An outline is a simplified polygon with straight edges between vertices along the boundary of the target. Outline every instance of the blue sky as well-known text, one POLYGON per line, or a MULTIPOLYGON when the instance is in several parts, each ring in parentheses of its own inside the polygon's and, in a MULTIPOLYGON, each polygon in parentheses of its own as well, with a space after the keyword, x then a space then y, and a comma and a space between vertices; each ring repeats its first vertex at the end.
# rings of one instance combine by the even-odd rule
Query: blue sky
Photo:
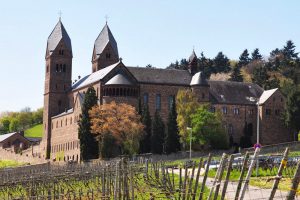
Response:
POLYGON ((292 39, 300 52, 300 1, 296 0, 213 0, 207 1, 193 0, 118 0, 101 1, 97 0, 80 1, 64 0, 41 1, 33 0, 20 1, 12 0, 1 0, 0 25, 1 23, 0 40, 0 112, 9 110, 17 111, 27 106, 35 109, 43 106, 43 95, 46 40, 58 20, 58 11, 62 11, 62 21, 72 41, 73 51, 73 78, 91 73, 91 56, 94 42, 105 23, 105 15, 109 16, 108 23, 118 43, 119 53, 126 65, 133 66, 144 66, 151 64, 156 67, 165 67, 177 59, 186 58, 190 55, 193 45, 198 56, 202 50, 207 57, 214 57, 220 50, 231 59, 237 59, 245 47, 251 51, 255 48, 259 48, 262 54, 266 56, 272 49, 283 46, 287 40, 292 39))

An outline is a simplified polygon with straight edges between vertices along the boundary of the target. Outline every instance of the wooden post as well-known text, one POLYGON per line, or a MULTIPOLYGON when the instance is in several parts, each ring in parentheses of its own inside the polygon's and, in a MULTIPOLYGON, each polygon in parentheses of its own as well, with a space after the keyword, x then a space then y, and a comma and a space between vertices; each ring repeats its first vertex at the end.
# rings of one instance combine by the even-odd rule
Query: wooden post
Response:
POLYGON ((286 200, 291 200, 295 199, 295 196, 297 192, 299 183, 300 181, 300 162, 298 162, 297 167, 297 169, 293 178, 291 188, 286 198, 286 200))
MULTIPOLYGON (((134 182, 133 177, 133 173, 132 169, 133 171, 132 166, 130 166, 130 185, 131 195, 131 199, 134 200, 134 191, 133 180, 134 182)), ((148 169, 147 171, 147 177, 148 175, 148 169)), ((147 161, 148 163, 148 158, 147 161)))
POLYGON ((191 175, 189 183, 188 190, 187 200, 190 200, 190 196, 192 192, 192 185, 194 177, 194 174, 196 162, 193 162, 192 174, 191 175))
POLYGON ((179 200, 181 199, 182 189, 182 168, 180 165, 179 174, 179 200))
MULTIPOLYGON (((228 156, 224 153, 223 152, 222 158, 219 165, 219 174, 217 174, 217 179, 215 181, 214 188, 215 186, 214 200, 216 200, 219 192, 220 186, 221 183, 224 170, 227 157, 228 156)), ((212 189, 210 192, 211 192, 214 190, 212 189)))
POLYGON ((206 165, 205 172, 202 182, 200 193, 199 198, 199 200, 202 200, 203 199, 203 195, 204 191, 207 178, 209 170, 210 163, 212 158, 212 155, 210 154, 209 153, 206 165))
POLYGON ((183 194, 182 199, 185 200, 186 190, 186 183, 188 178, 187 171, 188 173, 187 163, 185 163, 185 173, 184 177, 183 190, 183 194))
POLYGON ((228 184, 229 180, 232 167, 233 160, 233 156, 232 154, 229 158, 228 162, 227 171, 224 184, 223 187, 222 193, 221 196, 221 200, 224 200, 228 184))
POLYGON ((253 160, 252 160, 248 170, 248 172, 246 176, 245 182, 243 186, 241 195, 240 200, 243 200, 246 190, 248 187, 249 183, 253 168, 254 168, 255 164, 258 161, 256 160, 259 154, 260 150, 260 148, 256 148, 254 153, 253 160))
POLYGON ((201 170, 201 166, 202 166, 203 159, 201 158, 199 162, 198 169, 195 182, 194 189, 192 196, 192 200, 195 200, 196 195, 199 182, 199 178, 201 170))
POLYGON ((280 166, 278 170, 277 176, 275 178, 271 192, 269 199, 270 200, 272 200, 274 198, 276 191, 278 188, 279 182, 281 178, 283 170, 286 166, 288 158, 289 149, 288 146, 285 150, 280 166))
POLYGON ((238 183, 236 192, 235 196, 235 200, 238 200, 242 184, 243 180, 244 174, 246 170, 249 156, 249 152, 246 152, 243 163, 241 172, 238 183))

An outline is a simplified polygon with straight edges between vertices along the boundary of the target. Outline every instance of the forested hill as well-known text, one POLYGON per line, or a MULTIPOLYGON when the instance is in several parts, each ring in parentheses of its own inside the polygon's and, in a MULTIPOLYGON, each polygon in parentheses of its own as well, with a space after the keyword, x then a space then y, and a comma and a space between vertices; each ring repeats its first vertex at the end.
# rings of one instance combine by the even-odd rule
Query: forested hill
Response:
MULTIPOLYGON (((283 47, 277 48, 271 51, 269 55, 265 57, 261 55, 258 48, 255 49, 250 52, 246 48, 241 54, 238 60, 232 60, 221 52, 219 52, 215 58, 206 58, 203 52, 198 56, 197 69, 204 72, 207 78, 214 80, 216 79, 243 82, 253 82, 265 89, 280 88, 281 91, 287 98, 286 106, 287 110, 282 116, 287 126, 288 126, 296 131, 300 131, 300 58, 298 52, 295 51, 296 45, 289 39, 283 47)), ((166 68, 172 68, 186 70, 188 69, 188 60, 182 59, 171 64, 166 68)))
POLYGON ((11 132, 23 131, 27 129, 42 123, 43 117, 43 108, 38 109, 35 111, 31 111, 31 109, 29 108, 25 108, 18 112, 5 112, 0 114, 0 135, 5 134, 11 132))

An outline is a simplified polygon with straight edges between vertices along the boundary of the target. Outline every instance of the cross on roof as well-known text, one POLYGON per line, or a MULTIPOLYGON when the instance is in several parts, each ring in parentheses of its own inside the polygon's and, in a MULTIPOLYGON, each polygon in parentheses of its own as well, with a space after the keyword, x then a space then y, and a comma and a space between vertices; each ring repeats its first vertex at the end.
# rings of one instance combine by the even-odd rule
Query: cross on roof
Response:
POLYGON ((60 9, 58 13, 59 17, 59 20, 61 20, 62 13, 60 9))
POLYGON ((109 15, 105 15, 106 23, 106 25, 109 17, 107 16, 109 15))

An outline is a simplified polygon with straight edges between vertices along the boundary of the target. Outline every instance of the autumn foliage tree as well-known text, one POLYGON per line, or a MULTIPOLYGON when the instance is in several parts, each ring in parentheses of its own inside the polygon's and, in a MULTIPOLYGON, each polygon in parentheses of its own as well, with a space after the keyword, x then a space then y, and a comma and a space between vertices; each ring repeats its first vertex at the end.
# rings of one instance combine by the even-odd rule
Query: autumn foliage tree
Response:
POLYGON ((108 104, 97 105, 92 108, 89 113, 91 117, 91 131, 97 138, 101 145, 106 145, 102 143, 106 140, 105 136, 111 136, 110 141, 114 140, 115 144, 119 147, 122 154, 133 154, 138 152, 139 146, 139 141, 141 136, 143 132, 144 127, 140 120, 140 116, 134 107, 124 103, 117 104, 114 101, 108 104))

